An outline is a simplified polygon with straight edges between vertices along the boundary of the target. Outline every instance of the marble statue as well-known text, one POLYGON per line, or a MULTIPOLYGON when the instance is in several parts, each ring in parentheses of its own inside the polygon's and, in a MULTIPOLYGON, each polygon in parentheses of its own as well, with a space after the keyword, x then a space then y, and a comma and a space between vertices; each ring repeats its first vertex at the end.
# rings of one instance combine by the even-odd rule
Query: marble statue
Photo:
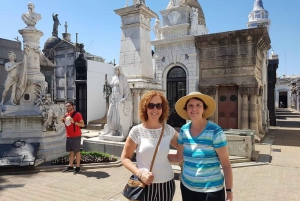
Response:
POLYGON ((197 34, 198 28, 198 23, 199 25, 198 18, 198 12, 197 8, 192 7, 192 10, 190 14, 191 28, 191 34, 197 34))
POLYGON ((10 51, 8 52, 9 62, 5 63, 5 69, 8 73, 6 80, 4 84, 4 90, 2 94, 2 100, 0 103, 0 105, 3 105, 5 98, 9 89, 12 88, 10 102, 9 100, 8 104, 16 105, 17 104, 15 101, 15 97, 17 86, 17 85, 19 78, 19 68, 23 62, 15 62, 16 58, 16 56, 14 52, 12 51, 10 51))
POLYGON ((180 0, 170 0, 171 5, 174 6, 180 6, 180 0))
POLYGON ((27 12, 22 15, 22 19, 27 26, 26 28, 35 29, 35 26, 38 21, 41 20, 41 15, 34 12, 35 7, 33 3, 29 2, 28 5, 28 12, 27 12))
POLYGON ((23 67, 19 69, 21 70, 19 72, 20 78, 18 79, 16 92, 15 96, 15 100, 18 105, 19 101, 24 93, 25 90, 27 86, 27 81, 28 63, 27 61, 29 53, 31 48, 26 44, 24 46, 23 55, 24 53, 23 62, 23 67))
POLYGON ((133 4, 137 7, 143 4, 145 5, 145 0, 133 0, 133 4))
POLYGON ((103 135, 122 136, 127 137, 130 128, 132 124, 132 108, 133 110, 131 92, 128 84, 127 79, 123 73, 120 66, 114 66, 115 74, 112 78, 111 83, 109 84, 112 90, 110 97, 110 102, 108 110, 107 119, 107 129, 103 135))
POLYGON ((55 16, 53 12, 52 17, 54 22, 53 25, 53 35, 54 33, 57 37, 58 31, 58 26, 61 25, 58 18, 58 14, 55 14, 55 16))
POLYGON ((156 18, 153 30, 156 37, 156 39, 161 39, 161 32, 160 27, 161 29, 160 21, 161 20, 157 19, 156 18))

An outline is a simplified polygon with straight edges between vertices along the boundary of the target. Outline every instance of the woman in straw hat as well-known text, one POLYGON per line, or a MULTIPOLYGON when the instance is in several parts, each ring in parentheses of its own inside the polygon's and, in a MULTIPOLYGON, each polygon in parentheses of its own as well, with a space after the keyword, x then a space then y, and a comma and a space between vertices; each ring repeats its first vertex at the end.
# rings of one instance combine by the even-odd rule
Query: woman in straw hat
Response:
POLYGON ((170 163, 167 158, 170 148, 170 143, 173 147, 177 148, 178 133, 169 125, 165 124, 166 121, 169 115, 169 109, 168 102, 162 93, 153 90, 146 93, 142 98, 139 105, 139 116, 142 122, 142 123, 132 128, 127 138, 121 157, 122 164, 134 174, 138 176, 141 181, 146 184, 145 191, 145 195, 143 201, 169 201, 173 200, 175 189, 174 174, 170 163), (153 168, 151 172, 149 172, 154 152, 162 131, 164 129, 163 135, 155 158, 153 168), (131 158, 136 149, 136 159, 137 163, 136 165, 132 163, 131 158))
POLYGON ((182 199, 184 201, 225 201, 225 190, 226 188, 226 200, 233 200, 232 190, 233 184, 233 179, 232 170, 229 158, 226 137, 221 127, 206 119, 214 113, 216 106, 215 102, 210 96, 197 92, 191 92, 191 93, 179 99, 175 106, 178 115, 187 120, 191 120, 191 122, 183 125, 180 131, 178 139, 178 147, 177 154, 169 154, 168 158, 170 162, 179 162, 183 160, 183 168, 180 187, 181 187, 182 199), (220 165, 222 165, 224 176, 221 172, 220 165), (225 188, 224 186, 224 178, 225 176, 225 188))

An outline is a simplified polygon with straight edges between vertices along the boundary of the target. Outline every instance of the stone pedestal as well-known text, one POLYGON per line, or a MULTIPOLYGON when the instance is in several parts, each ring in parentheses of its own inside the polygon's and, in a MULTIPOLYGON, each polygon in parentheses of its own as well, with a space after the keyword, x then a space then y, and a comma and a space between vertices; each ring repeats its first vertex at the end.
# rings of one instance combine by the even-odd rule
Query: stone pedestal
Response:
POLYGON ((127 7, 115 10, 115 13, 119 15, 121 18, 122 23, 121 27, 122 31, 121 42, 120 56, 119 63, 122 68, 124 74, 126 75, 127 79, 154 79, 154 74, 153 69, 151 49, 150 31, 151 27, 150 24, 151 18, 157 17, 157 14, 144 5, 142 5, 137 8, 134 6, 127 7))
POLYGON ((43 88, 48 88, 46 80, 45 82, 45 77, 40 71, 40 43, 39 41, 43 34, 41 31, 34 29, 30 29, 26 28, 19 30, 19 33, 23 36, 23 41, 24 57, 23 64, 24 70, 26 67, 27 75, 27 85, 23 94, 19 101, 20 105, 25 106, 31 106, 35 104, 35 100, 37 99, 36 90, 36 84, 40 85, 43 88))
POLYGON ((255 139, 254 137, 255 131, 247 129, 229 129, 224 131, 228 143, 227 147, 228 146, 229 155, 232 156, 244 157, 249 161, 251 161, 251 157, 253 152, 255 151, 255 139))
POLYGON ((127 7, 115 10, 115 13, 119 15, 121 18, 122 23, 121 27, 122 31, 121 41, 120 58, 120 64, 119 64, 122 68, 122 70, 127 79, 133 95, 133 124, 135 125, 140 123, 138 112, 138 106, 141 98, 147 91, 152 90, 161 90, 161 85, 155 81, 154 76, 154 69, 152 61, 151 43, 150 36, 150 31, 151 27, 150 24, 151 18, 157 17, 157 14, 151 10, 143 4, 138 7, 134 6, 127 7))
MULTIPOLYGON (((42 108, 38 106, 24 106, 18 105, 16 106, 6 105, 0 107, 0 144, 9 144, 14 142, 17 140, 23 140, 27 143, 34 143, 39 142, 40 146, 37 155, 37 159, 41 159, 45 161, 49 161, 55 159, 59 157, 67 154, 65 150, 65 129, 63 124, 59 122, 57 125, 55 130, 49 131, 44 132, 44 118, 42 114, 42 108)), ((58 105, 53 105, 53 109, 60 110, 58 105)))

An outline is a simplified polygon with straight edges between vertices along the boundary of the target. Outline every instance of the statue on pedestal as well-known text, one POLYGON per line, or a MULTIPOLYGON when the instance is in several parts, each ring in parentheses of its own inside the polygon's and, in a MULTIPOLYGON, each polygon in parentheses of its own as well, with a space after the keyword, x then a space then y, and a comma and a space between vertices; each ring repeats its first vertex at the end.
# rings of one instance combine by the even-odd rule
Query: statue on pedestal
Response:
POLYGON ((9 100, 8 104, 16 105, 17 104, 15 101, 15 97, 17 86, 17 84, 19 80, 19 68, 23 62, 19 62, 17 63, 15 62, 16 58, 16 56, 14 52, 13 51, 9 51, 8 56, 10 61, 6 63, 5 64, 5 69, 8 73, 6 80, 4 84, 5 89, 4 90, 2 94, 2 100, 0 103, 0 105, 3 105, 4 101, 5 98, 9 89, 12 88, 10 102, 9 100))
POLYGON ((103 135, 122 136, 127 137, 129 130, 132 125, 132 108, 133 110, 131 92, 128 84, 127 79, 123 73, 120 66, 114 66, 115 74, 112 78, 111 83, 109 84, 112 90, 110 97, 110 102, 108 111, 107 116, 107 129, 103 135))
POLYGON ((53 13, 52 15, 54 23, 53 24, 53 30, 52 35, 54 36, 58 36, 58 25, 61 25, 58 18, 58 14, 53 15, 55 14, 53 13))
POLYGON ((156 39, 161 39, 161 32, 160 27, 161 29, 160 21, 161 20, 157 19, 156 18, 153 30, 156 37, 156 39))
POLYGON ((190 14, 191 28, 191 34, 197 34, 198 30, 198 23, 199 25, 198 18, 198 12, 197 8, 192 7, 192 10, 190 14))
POLYGON ((33 3, 29 2, 31 3, 28 3, 28 12, 27 12, 22 15, 22 19, 27 26, 26 28, 36 29, 35 28, 35 26, 38 21, 41 20, 41 15, 34 12, 35 7, 33 3))

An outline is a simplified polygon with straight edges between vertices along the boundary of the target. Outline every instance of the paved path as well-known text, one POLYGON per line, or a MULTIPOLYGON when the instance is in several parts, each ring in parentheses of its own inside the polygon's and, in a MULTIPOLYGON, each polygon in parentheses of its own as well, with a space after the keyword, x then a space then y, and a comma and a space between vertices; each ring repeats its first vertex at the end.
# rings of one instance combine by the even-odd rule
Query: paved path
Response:
MULTIPOLYGON (((288 109, 282 109, 277 112, 277 119, 278 125, 271 128, 265 140, 265 144, 257 144, 258 148, 264 146, 265 154, 270 154, 272 158, 271 162, 267 165, 233 168, 234 178, 234 201, 300 201, 300 114, 288 109)), ((0 172, 0 201, 9 201, 20 200, 24 201, 49 200, 53 201, 96 200, 125 201, 120 192, 124 185, 130 174, 123 166, 110 168, 101 168, 85 169, 80 175, 74 175, 71 173, 62 173, 58 171, 40 170, 16 172, 0 172)), ((179 183, 176 179, 176 192, 174 201, 181 201, 179 183)))

